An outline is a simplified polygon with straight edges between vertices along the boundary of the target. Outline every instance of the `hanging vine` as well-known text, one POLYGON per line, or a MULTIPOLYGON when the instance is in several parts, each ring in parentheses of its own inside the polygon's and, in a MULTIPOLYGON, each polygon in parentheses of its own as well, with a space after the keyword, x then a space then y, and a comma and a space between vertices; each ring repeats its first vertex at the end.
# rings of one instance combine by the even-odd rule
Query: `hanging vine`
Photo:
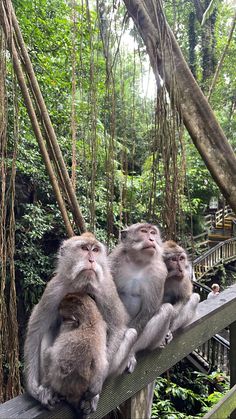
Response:
POLYGON ((156 222, 157 207, 161 208, 161 214, 162 222, 167 238, 177 239, 177 228, 180 224, 181 205, 180 200, 183 193, 185 174, 185 167, 184 150, 182 142, 182 137, 183 133, 181 115, 179 105, 179 97, 178 88, 175 77, 176 71, 172 57, 171 43, 168 37, 168 32, 166 28, 166 22, 161 2, 159 0, 155 3, 151 0, 151 4, 153 9, 153 18, 156 27, 159 34, 160 42, 158 46, 158 56, 161 63, 156 74, 157 92, 155 134, 152 146, 153 150, 152 177, 152 186, 150 194, 149 215, 156 222), (171 59, 171 76, 169 93, 167 92, 165 76, 162 70, 167 54, 171 59), (164 192, 162 203, 157 198, 158 192, 158 188, 162 187, 164 192))
POLYGON ((71 103, 72 101, 71 108, 71 129, 72 151, 72 161, 71 180, 72 184, 75 190, 76 184, 76 176, 77 162, 76 143, 77 131, 76 108, 76 60, 77 50, 76 46, 77 32, 77 0, 72 0, 71 7, 72 11, 71 12, 71 24, 72 28, 71 33, 72 51, 71 55, 72 71, 72 82, 71 103))
POLYGON ((8 152, 6 127, 7 123, 6 91, 5 89, 6 71, 5 46, 4 37, 1 31, 0 37, 0 107, 1 167, 2 182, 1 195, 0 234, 1 277, 0 306, 0 328, 1 332, 0 345, 0 401, 7 400, 19 394, 21 390, 19 367, 19 350, 16 295, 14 255, 15 251, 15 216, 14 212, 15 194, 15 185, 16 165, 18 134, 18 113, 16 91, 13 86, 14 122, 14 143, 12 152, 8 152), (8 161, 11 161, 11 171, 8 167, 8 161))
MULTIPOLYGON (((115 134, 115 115, 114 72, 114 64, 111 53, 112 47, 112 41, 111 37, 112 33, 111 22, 111 18, 108 22, 108 12, 105 3, 97 0, 97 8, 99 16, 100 26, 100 32, 103 48, 103 54, 105 59, 106 77, 105 88, 106 86, 105 109, 105 128, 107 128, 105 133, 106 147, 106 161, 105 165, 106 177, 107 201, 107 244, 109 245, 110 240, 113 233, 114 217, 113 211, 114 191, 114 168, 115 148, 114 144, 115 134)), ((114 4, 110 8, 114 10, 114 4)))

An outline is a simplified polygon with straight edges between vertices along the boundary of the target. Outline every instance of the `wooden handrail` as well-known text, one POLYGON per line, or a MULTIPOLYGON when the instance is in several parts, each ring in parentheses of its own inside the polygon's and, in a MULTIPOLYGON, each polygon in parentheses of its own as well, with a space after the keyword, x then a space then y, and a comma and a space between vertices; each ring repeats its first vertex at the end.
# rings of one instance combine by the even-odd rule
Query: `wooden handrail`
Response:
MULTIPOLYGON (((227 326, 236 321, 236 285, 233 285, 221 293, 218 298, 205 301, 199 304, 198 314, 191 324, 186 327, 180 332, 176 333, 172 342, 164 349, 158 349, 149 353, 140 353, 137 366, 132 375, 123 374, 122 376, 107 380, 100 398, 97 411, 91 417, 91 419, 98 419, 103 417, 117 406, 134 395, 157 377, 174 365, 200 345, 208 340, 218 332, 227 326)), ((48 411, 42 408, 37 402, 25 394, 5 403, 0 406, 0 418, 22 418, 26 419, 43 418, 61 418, 66 419, 75 417, 72 410, 67 404, 61 404, 52 411, 48 411)), ((236 358, 232 356, 231 361, 231 366, 235 369, 236 358)))
POLYGON ((217 419, 228 418, 231 413, 236 409, 236 385, 234 385, 220 401, 202 418, 205 419, 217 419))

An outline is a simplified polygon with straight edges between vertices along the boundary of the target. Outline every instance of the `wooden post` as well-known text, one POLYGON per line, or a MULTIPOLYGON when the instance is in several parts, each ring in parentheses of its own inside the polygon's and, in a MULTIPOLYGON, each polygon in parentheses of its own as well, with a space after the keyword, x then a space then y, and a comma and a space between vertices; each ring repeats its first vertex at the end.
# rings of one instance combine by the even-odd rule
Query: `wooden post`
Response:
POLYGON ((155 384, 155 380, 139 391, 132 397, 120 406, 120 417, 118 418, 125 419, 147 419, 151 418, 151 412, 154 392, 155 384))
MULTIPOLYGON (((230 387, 233 387, 236 383, 236 358, 235 354, 236 342, 236 321, 230 325, 230 387)), ((230 419, 236 419, 236 410, 233 410, 235 411, 231 414, 230 419)))

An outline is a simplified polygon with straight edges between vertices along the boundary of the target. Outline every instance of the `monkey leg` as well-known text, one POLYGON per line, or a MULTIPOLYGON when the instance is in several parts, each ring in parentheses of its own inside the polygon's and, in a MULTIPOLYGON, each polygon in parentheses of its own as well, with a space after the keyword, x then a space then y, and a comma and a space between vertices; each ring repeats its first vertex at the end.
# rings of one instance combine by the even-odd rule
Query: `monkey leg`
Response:
POLYGON ((98 403, 102 389, 103 384, 107 376, 108 366, 108 362, 101 359, 100 366, 96 370, 95 374, 90 378, 89 382, 89 386, 87 390, 84 394, 82 398, 79 406, 84 415, 88 415, 91 413, 96 411, 98 403))
POLYGON ((198 305, 200 300, 200 298, 199 294, 195 293, 193 293, 187 303, 183 304, 184 303, 174 305, 174 312, 170 328, 172 332, 176 331, 176 330, 189 324, 196 314, 198 305))
POLYGON ((116 341, 116 350, 113 354, 110 365, 109 370, 109 375, 115 373, 120 373, 125 369, 121 366, 123 362, 127 357, 133 345, 137 338, 137 332, 134 328, 130 328, 121 333, 119 341, 116 341))
POLYGON ((170 323, 173 313, 173 306, 168 303, 164 303, 160 308, 157 314, 155 315, 149 320, 142 333, 135 344, 133 348, 135 353, 146 348, 153 349, 157 347, 162 343, 169 331, 170 327, 170 323))
POLYGON ((173 306, 168 303, 164 303, 160 308, 157 314, 150 319, 146 325, 143 331, 136 342, 133 347, 127 363, 127 370, 130 374, 133 372, 137 363, 135 356, 137 352, 148 348, 152 350, 158 347, 163 347, 172 340, 172 334, 170 331, 170 322, 172 318, 173 314, 173 306))

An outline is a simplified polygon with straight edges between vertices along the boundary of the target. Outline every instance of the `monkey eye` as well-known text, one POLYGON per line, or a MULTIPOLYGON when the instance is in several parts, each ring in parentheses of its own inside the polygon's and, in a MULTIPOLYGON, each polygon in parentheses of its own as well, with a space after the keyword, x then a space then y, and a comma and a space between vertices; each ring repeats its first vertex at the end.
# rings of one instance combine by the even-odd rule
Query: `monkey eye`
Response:
POLYGON ((186 259, 185 258, 184 256, 180 256, 180 259, 181 261, 186 259))
POLYGON ((147 229, 141 229, 140 232, 145 233, 147 233, 147 229))
POLYGON ((155 235, 158 233, 154 230, 153 230, 149 232, 151 233, 149 234, 155 235))
POLYGON ((92 251, 97 253, 98 251, 99 253, 99 249, 96 247, 95 246, 92 250, 92 251))
POLYGON ((81 245, 81 249, 84 251, 88 251, 89 250, 87 245, 81 245))

